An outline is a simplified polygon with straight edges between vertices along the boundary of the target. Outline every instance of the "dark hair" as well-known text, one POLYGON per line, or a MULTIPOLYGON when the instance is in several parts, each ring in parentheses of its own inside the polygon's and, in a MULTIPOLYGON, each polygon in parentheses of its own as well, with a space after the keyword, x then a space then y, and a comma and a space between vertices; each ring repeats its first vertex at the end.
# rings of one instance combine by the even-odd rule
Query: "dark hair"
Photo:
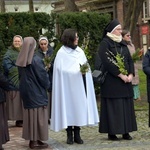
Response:
POLYGON ((131 32, 129 30, 125 29, 123 29, 122 32, 122 37, 123 37, 129 32, 131 32))
POLYGON ((65 29, 61 37, 61 41, 64 46, 67 46, 74 49, 74 45, 75 47, 74 43, 75 39, 76 39, 76 35, 77 31, 74 29, 72 29, 68 28, 70 29, 65 29))

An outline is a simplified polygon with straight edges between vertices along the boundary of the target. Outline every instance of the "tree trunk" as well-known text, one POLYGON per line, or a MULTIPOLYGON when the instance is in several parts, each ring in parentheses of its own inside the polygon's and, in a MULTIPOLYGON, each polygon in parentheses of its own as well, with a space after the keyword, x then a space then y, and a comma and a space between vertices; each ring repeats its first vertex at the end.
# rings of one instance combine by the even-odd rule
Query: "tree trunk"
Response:
POLYGON ((142 10, 143 6, 143 4, 144 0, 126 0, 125 9, 125 15, 124 28, 128 29, 130 31, 131 35, 132 37, 133 35, 133 33, 135 28, 138 21, 138 18, 142 10))
POLYGON ((29 12, 34 12, 33 1, 34 0, 29 0, 29 12))
POLYGON ((0 0, 1 8, 1 12, 4 12, 2 13, 6 12, 5 5, 5 0, 0 0))
POLYGON ((72 12, 79 11, 79 10, 76 4, 75 5, 75 0, 64 0, 65 11, 70 12, 72 12))

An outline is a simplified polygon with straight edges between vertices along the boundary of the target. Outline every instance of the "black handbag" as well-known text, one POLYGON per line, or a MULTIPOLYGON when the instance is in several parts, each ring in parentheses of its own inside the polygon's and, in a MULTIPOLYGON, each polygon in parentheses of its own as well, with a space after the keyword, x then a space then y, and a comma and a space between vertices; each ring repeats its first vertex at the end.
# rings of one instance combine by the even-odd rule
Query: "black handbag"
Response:
POLYGON ((95 69, 92 74, 93 80, 95 82, 102 84, 104 83, 107 73, 107 71, 105 71, 105 70, 102 63, 100 58, 98 54, 96 55, 95 64, 95 69))
POLYGON ((108 72, 104 72, 100 70, 94 70, 92 74, 93 78, 94 83, 95 82, 99 82, 97 83, 103 84, 105 80, 107 73, 108 72))

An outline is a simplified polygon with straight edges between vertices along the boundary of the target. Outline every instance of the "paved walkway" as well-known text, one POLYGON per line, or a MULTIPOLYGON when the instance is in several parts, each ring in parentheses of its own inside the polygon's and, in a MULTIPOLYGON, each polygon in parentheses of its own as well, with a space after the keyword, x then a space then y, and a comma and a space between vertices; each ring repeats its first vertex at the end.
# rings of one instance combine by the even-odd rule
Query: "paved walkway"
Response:
MULTIPOLYGON (((48 150, 111 150, 149 150, 150 148, 150 129, 148 126, 148 110, 143 110, 145 111, 136 111, 136 115, 138 127, 138 131, 132 132, 131 135, 134 139, 130 141, 123 140, 120 135, 117 136, 121 139, 118 141, 113 141, 107 140, 107 134, 100 134, 98 131, 98 127, 82 127, 81 134, 82 139, 84 140, 84 144, 80 145, 75 143, 71 145, 66 144, 66 134, 65 130, 64 130, 60 132, 54 132, 50 130, 49 131, 49 140, 46 142, 49 144, 49 148, 45 149, 48 150)), ((5 150, 27 150, 31 149, 28 146, 28 142, 21 138, 22 132, 22 128, 15 127, 15 122, 10 121, 9 124, 10 137, 10 141, 8 142, 4 145, 3 146, 5 150)))
MULTIPOLYGON (((111 141, 107 139, 107 134, 102 134, 98 132, 98 126, 94 127, 82 127, 81 134, 82 139, 84 140, 84 144, 80 145, 75 143, 71 145, 66 144, 66 131, 64 130, 60 132, 54 132, 50 130, 49 131, 49 140, 46 142, 49 144, 49 148, 45 149, 46 150, 111 150, 150 150, 150 129, 148 126, 148 110, 145 110, 141 111, 136 111, 136 116, 138 128, 138 131, 132 132, 131 135, 134 139, 130 141, 127 141, 122 139, 121 140, 121 135, 117 135, 120 139, 119 141, 111 141)), ((15 127, 15 122, 10 121, 9 123, 10 141, 8 142, 4 145, 3 146, 5 150, 31 150, 28 146, 28 142, 21 138, 22 134, 22 128, 15 127)), ((139 67, 141 70, 141 63, 139 63, 139 67)))

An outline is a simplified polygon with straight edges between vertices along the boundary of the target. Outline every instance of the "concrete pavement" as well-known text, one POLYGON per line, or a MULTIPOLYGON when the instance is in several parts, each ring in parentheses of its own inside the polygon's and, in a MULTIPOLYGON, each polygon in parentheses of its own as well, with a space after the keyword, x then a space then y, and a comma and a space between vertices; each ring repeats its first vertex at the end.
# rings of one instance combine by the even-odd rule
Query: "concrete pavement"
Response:
MULTIPOLYGON (((98 126, 94 127, 82 127, 81 130, 81 136, 85 143, 80 145, 75 143, 71 145, 66 144, 66 131, 64 130, 60 132, 54 132, 50 130, 49 131, 49 140, 46 142, 49 144, 49 148, 45 149, 46 150, 111 150, 150 150, 150 129, 148 126, 148 109, 146 110, 135 111, 136 115, 137 123, 138 127, 138 131, 136 131, 129 134, 133 137, 133 140, 129 141, 121 139, 121 136, 122 135, 117 135, 120 139, 119 141, 111 141, 107 139, 107 134, 102 134, 98 132, 98 126)), ((28 146, 28 142, 21 138, 22 134, 22 128, 15 127, 15 122, 11 121, 9 121, 9 125, 10 141, 8 142, 4 145, 3 146, 5 150, 31 150, 28 146)), ((142 69, 141 61, 139 61, 139 69, 142 69)), ((148 103, 145 104, 148 105, 148 103)))
MULTIPOLYGON (((46 142, 49 144, 49 148, 45 149, 46 150, 111 150, 150 150, 150 129, 148 126, 148 110, 145 110, 141 111, 136 111, 136 115, 138 127, 138 131, 132 132, 131 135, 134 138, 131 141, 123 140, 121 135, 117 136, 121 139, 118 141, 111 141, 107 139, 107 134, 102 134, 98 132, 98 126, 94 127, 82 127, 81 132, 81 136, 84 141, 84 144, 79 144, 73 143, 75 144, 71 145, 66 144, 66 132, 67 131, 63 130, 60 132, 54 132, 50 130, 49 131, 49 140, 46 142)), ((15 126, 15 122, 11 121, 9 121, 9 123, 10 141, 8 142, 4 145, 3 146, 5 150, 27 150, 31 149, 28 146, 28 142, 21 138, 22 134, 22 128, 16 127, 15 126)))

